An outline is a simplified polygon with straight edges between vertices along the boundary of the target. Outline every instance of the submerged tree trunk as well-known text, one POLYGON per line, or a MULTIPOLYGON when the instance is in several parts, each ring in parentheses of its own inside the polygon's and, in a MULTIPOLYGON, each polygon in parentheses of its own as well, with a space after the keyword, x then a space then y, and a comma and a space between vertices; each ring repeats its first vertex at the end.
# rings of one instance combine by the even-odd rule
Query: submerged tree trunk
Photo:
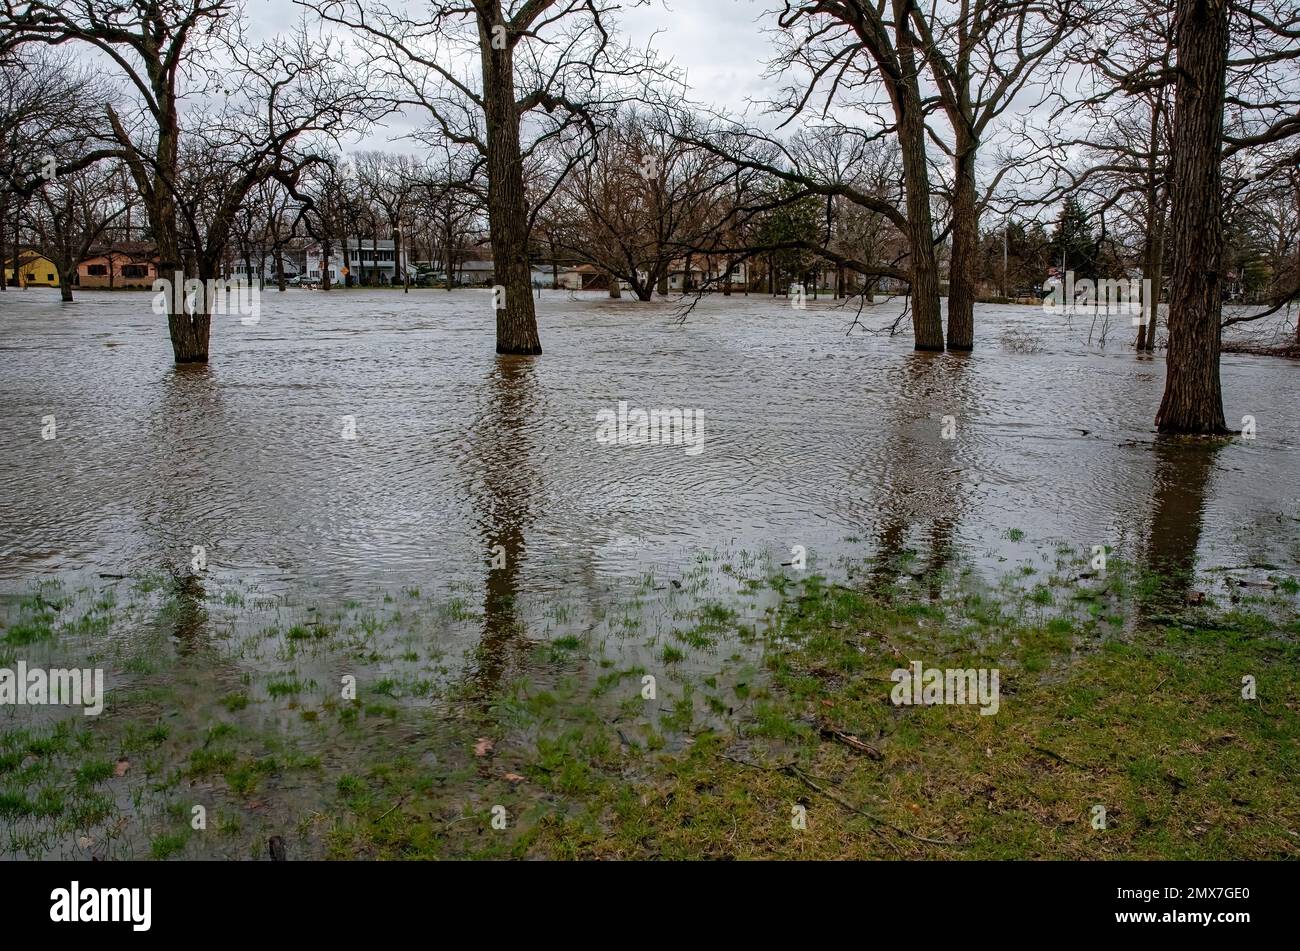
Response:
POLYGON ((7 192, 0 195, 0 291, 6 291, 8 286, 7 269, 5 265, 7 244, 8 244, 4 223, 7 219, 7 214, 9 199, 7 192))
POLYGON ((923 111, 915 52, 918 43, 907 25, 907 0, 893 0, 897 37, 897 54, 903 75, 888 84, 897 117, 897 135, 903 168, 907 210, 907 237, 910 258, 911 300, 915 350, 924 351, 944 351, 944 338, 939 305, 937 261, 935 257, 923 111))
POLYGON ((1149 352, 1154 350, 1158 323, 1159 305, 1163 275, 1164 227, 1164 216, 1161 208, 1150 221, 1149 233, 1146 238, 1143 261, 1143 277, 1150 281, 1150 294, 1143 294, 1143 323, 1139 326, 1137 349, 1149 352))
POLYGON ((21 229, 22 201, 14 201, 13 218, 14 229, 13 250, 13 283, 19 289, 25 289, 26 283, 21 264, 21 229))
POLYGON ((621 299, 621 286, 619 278, 611 271, 607 271, 608 289, 610 299, 621 299))
POLYGON ((1219 370, 1220 347, 1222 238, 1220 170, 1228 37, 1227 0, 1178 0, 1175 24, 1178 70, 1171 155, 1172 235, 1173 245, 1166 386, 1155 424, 1161 433, 1226 433, 1219 370))
POLYGON ((955 167, 952 219, 952 238, 947 315, 947 346, 948 350, 969 351, 973 349, 973 313, 979 248, 978 205, 974 166, 976 151, 974 143, 963 143, 959 137, 955 167))
POLYGON ((528 355, 542 353, 530 283, 530 268, 527 255, 528 215, 524 188, 520 139, 520 114, 514 91, 513 36, 499 49, 494 46, 493 27, 500 25, 485 22, 480 12, 480 44, 483 78, 483 97, 487 137, 488 195, 489 222, 497 282, 505 289, 504 297, 496 299, 496 349, 498 353, 528 355))
POLYGON ((455 256, 453 248, 453 237, 452 228, 449 220, 448 220, 445 233, 445 258, 446 274, 445 289, 449 292, 453 289, 454 283, 455 256))
POLYGON ((1163 277, 1163 258, 1167 192, 1161 185, 1159 178, 1161 171, 1157 157, 1160 144, 1160 132, 1164 99, 1161 93, 1153 104, 1148 143, 1146 202, 1146 233, 1144 245, 1142 273, 1144 279, 1149 281, 1150 292, 1143 294, 1143 316, 1139 328, 1136 349, 1149 352, 1154 351, 1163 277))
POLYGON ((207 363, 208 357, 210 326, 210 316, 206 311, 205 294, 195 301, 195 311, 186 313, 183 309, 179 312, 171 311, 168 315, 169 329, 176 363, 207 363))
POLYGON ((179 281, 181 286, 168 295, 168 317, 169 333, 176 363, 207 363, 209 356, 210 319, 204 295, 199 295, 193 312, 187 312, 184 303, 183 287, 186 270, 183 266, 177 236, 175 204, 171 194, 160 185, 150 215, 150 222, 160 222, 162 226, 154 228, 158 248, 160 276, 173 283, 179 281))
POLYGON ((283 248, 278 242, 275 246, 275 264, 277 272, 277 290, 280 292, 285 292, 287 288, 287 283, 284 271, 284 263, 283 248))

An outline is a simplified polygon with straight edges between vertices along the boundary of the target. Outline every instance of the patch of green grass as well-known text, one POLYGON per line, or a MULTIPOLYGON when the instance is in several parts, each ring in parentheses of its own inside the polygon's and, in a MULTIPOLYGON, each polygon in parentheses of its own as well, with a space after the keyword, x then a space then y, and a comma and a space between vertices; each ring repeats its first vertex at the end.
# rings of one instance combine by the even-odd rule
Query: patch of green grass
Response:
POLYGON ((243 692, 234 692, 221 697, 220 704, 232 713, 240 711, 246 708, 249 704, 249 698, 247 694, 243 692))
POLYGON ((308 689, 308 684, 294 677, 277 677, 267 682, 266 691, 270 697, 275 698, 290 696, 294 696, 308 689))
POLYGON ((183 851, 186 846, 188 837, 181 833, 167 833, 156 836, 152 841, 150 847, 151 856, 158 860, 164 860, 183 851))
POLYGON ((114 763, 106 759, 100 759, 86 762, 75 771, 76 782, 83 786, 90 786, 111 779, 114 773, 114 763))

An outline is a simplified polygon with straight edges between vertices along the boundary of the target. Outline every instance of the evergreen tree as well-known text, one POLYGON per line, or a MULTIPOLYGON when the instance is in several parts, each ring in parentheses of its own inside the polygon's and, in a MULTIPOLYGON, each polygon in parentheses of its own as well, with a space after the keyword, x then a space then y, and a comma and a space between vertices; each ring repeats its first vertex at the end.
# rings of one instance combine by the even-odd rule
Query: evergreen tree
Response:
POLYGON ((1065 270, 1074 272, 1076 280, 1085 278, 1096 279, 1096 243, 1086 213, 1076 198, 1066 198, 1051 241, 1051 265, 1061 267, 1063 261, 1065 270))

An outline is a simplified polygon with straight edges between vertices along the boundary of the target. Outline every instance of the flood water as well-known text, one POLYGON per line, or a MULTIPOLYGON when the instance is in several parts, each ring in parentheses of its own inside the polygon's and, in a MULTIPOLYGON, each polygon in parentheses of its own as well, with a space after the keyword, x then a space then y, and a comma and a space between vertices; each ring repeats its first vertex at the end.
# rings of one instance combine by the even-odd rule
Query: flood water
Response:
MULTIPOLYGON (((1087 342, 1087 320, 1070 326, 1034 307, 979 307, 975 354, 914 354, 908 337, 849 331, 856 311, 822 299, 803 312, 762 295, 708 298, 679 323, 674 307, 550 290, 538 304, 545 354, 533 360, 494 356, 489 292, 265 292, 255 327, 231 315, 215 320, 210 366, 174 368, 164 325, 143 293, 82 293, 71 306, 35 288, 0 298, 0 583, 9 588, 52 574, 127 573, 185 564, 202 544, 212 572, 278 591, 310 583, 340 598, 367 588, 482 581, 493 545, 506 548, 515 594, 556 592, 581 581, 671 569, 702 547, 787 550, 799 543, 816 555, 962 551, 979 564, 1015 556, 1019 537, 1208 564, 1295 562, 1300 493, 1300 423, 1294 411, 1298 366, 1266 357, 1224 356, 1226 418, 1255 417, 1258 437, 1214 449, 1167 446, 1154 439, 1152 422, 1163 384, 1163 357, 1135 357, 1120 317, 1104 349, 1087 342), (703 412, 704 444, 698 455, 673 445, 603 445, 596 440, 597 413, 619 404, 703 412), (56 419, 57 438, 40 438, 48 414, 56 419)), ((864 322, 881 327, 900 305, 884 302, 864 322)))
MULTIPOLYGON (((1062 322, 1033 307, 979 307, 975 354, 916 355, 908 337, 852 330, 857 309, 822 300, 801 311, 764 296, 704 299, 682 322, 674 305, 544 291, 539 307, 544 354, 536 359, 495 357, 490 292, 266 292, 257 324, 217 318, 209 366, 175 368, 164 324, 145 293, 83 293, 70 307, 32 289, 0 298, 0 658, 106 667, 106 737, 165 722, 156 762, 111 785, 122 818, 84 836, 33 815, 6 826, 0 857, 137 857, 169 822, 168 774, 243 817, 243 836, 190 839, 190 856, 246 857, 305 816, 336 813, 335 781, 367 757, 456 755, 411 716, 391 721, 374 700, 446 718, 466 694, 483 703, 512 684, 653 669, 706 721, 718 714, 688 684, 714 683, 727 709, 762 672, 761 629, 780 594, 745 582, 780 574, 802 545, 810 567, 834 576, 864 565, 883 583, 943 575, 1029 585, 1055 553, 1107 546, 1116 555, 1175 576, 1226 569, 1259 577, 1300 564, 1300 440, 1294 363, 1263 357, 1225 356, 1222 373, 1228 420, 1254 416, 1256 437, 1213 444, 1156 441, 1151 424, 1163 387, 1163 358, 1135 356, 1118 317, 1103 348, 1092 321, 1062 322), (703 414, 703 447, 608 444, 597 439, 599 417, 620 406, 703 414), (215 734, 237 723, 249 757, 288 750, 256 796, 215 784, 196 764, 215 734), (368 706, 356 730, 333 707, 341 675, 355 676, 368 706), (557 664, 547 646, 578 652, 557 664)), ((64 707, 3 707, 0 736, 23 738, 25 728, 80 716, 64 707)), ((296 855, 327 854, 320 830, 294 838, 296 855)), ((900 311, 895 301, 862 316, 865 327, 886 327, 900 311)), ((679 728, 664 728, 669 750, 689 741, 679 728)), ((657 724, 668 701, 644 714, 657 724)))

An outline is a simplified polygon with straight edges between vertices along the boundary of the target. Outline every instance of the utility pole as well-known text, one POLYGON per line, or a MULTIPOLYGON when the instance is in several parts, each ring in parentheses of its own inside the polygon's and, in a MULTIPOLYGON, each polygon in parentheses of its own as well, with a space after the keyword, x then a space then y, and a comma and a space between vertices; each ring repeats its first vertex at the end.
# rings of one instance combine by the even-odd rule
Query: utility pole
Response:
POLYGON ((1008 236, 1009 222, 1004 222, 1003 245, 1003 280, 1002 295, 1004 299, 1009 298, 1008 289, 1007 271, 1008 267, 1008 236))

